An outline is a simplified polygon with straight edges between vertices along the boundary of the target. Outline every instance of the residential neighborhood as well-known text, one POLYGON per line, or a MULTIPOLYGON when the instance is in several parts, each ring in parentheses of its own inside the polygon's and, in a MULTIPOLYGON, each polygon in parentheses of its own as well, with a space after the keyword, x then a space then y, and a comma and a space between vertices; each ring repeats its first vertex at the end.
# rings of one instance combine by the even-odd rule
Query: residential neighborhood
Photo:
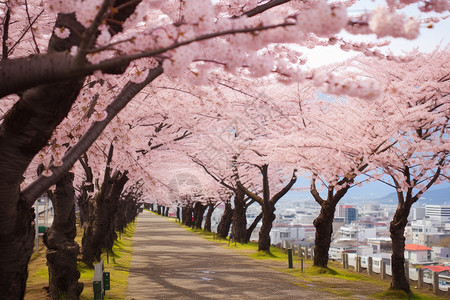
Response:
MULTIPOLYGON (((360 205, 353 205, 343 204, 337 206, 333 226, 333 235, 328 257, 332 260, 341 261, 343 252, 349 254, 349 260, 354 261, 357 256, 362 257, 362 266, 366 265, 368 257, 372 257, 374 270, 380 269, 380 261, 386 262, 386 273, 390 275, 390 264, 392 249, 392 244, 389 231, 389 225, 395 210, 396 206, 381 205, 374 202, 367 202, 360 205)), ((431 280, 433 272, 439 272, 439 285, 441 289, 449 289, 450 285, 450 205, 425 205, 413 208, 410 215, 409 222, 405 230, 405 258, 409 264, 409 272, 410 278, 417 278, 418 269, 423 269, 424 280, 431 280)), ((311 200, 304 201, 293 201, 280 205, 276 211, 276 218, 271 233, 271 241, 274 245, 286 243, 314 248, 315 230, 312 222, 319 213, 321 207, 311 200)), ((252 206, 248 208, 247 223, 251 224, 260 211, 259 207, 252 206)), ((252 233, 252 240, 257 240, 260 223, 252 233)))

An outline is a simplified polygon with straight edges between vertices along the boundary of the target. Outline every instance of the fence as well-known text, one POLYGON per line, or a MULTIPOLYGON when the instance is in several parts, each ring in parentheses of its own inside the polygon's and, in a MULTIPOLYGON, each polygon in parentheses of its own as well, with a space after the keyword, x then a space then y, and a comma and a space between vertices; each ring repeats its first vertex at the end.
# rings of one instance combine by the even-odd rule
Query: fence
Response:
MULTIPOLYGON (((390 259, 384 259, 379 257, 359 256, 354 253, 343 253, 341 262, 344 268, 352 267, 357 272, 364 272, 371 275, 375 273, 380 275, 381 280, 388 278, 386 276, 392 276, 392 272, 391 268, 390 259)), ((445 284, 444 276, 438 272, 433 272, 430 270, 424 272, 424 270, 419 268, 410 268, 408 260, 405 259, 405 271, 406 275, 409 279, 411 284, 421 288, 426 284, 433 288, 434 293, 436 294, 440 291, 447 292, 450 296, 450 285, 445 284)), ((277 245, 278 248, 283 249, 292 249, 293 255, 296 255, 300 257, 313 260, 314 258, 313 247, 303 246, 291 244, 287 241, 283 241, 282 243, 277 245)))

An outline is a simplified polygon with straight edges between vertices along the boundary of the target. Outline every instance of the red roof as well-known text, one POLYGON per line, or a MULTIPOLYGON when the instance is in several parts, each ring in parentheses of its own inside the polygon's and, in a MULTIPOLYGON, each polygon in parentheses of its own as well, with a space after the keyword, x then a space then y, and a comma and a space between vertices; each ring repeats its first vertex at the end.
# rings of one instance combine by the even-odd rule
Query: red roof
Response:
POLYGON ((405 250, 413 251, 417 251, 432 250, 431 248, 424 246, 416 244, 406 244, 405 246, 405 250))
POLYGON ((437 273, 444 271, 450 271, 450 267, 442 266, 425 266, 420 269, 428 269, 434 272, 439 272, 437 273))

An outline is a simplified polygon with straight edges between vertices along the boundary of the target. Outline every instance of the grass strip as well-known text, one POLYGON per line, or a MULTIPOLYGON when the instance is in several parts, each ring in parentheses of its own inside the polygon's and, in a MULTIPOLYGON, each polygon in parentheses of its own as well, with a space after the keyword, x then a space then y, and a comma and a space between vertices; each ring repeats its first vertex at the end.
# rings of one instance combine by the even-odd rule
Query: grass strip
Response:
MULTIPOLYGON (((110 272, 111 278, 111 290, 105 292, 105 299, 112 299, 117 300, 125 298, 130 265, 132 256, 132 239, 135 228, 135 223, 130 223, 123 234, 118 233, 119 238, 115 242, 113 248, 113 255, 102 254, 101 258, 104 262, 106 272, 110 272)), ((47 299, 51 299, 47 296, 48 278, 48 268, 46 265, 46 248, 40 240, 39 248, 39 252, 33 254, 28 265, 29 273, 26 292, 24 300, 47 299)), ((79 299, 93 299, 93 290, 92 283, 94 275, 94 270, 88 268, 83 262, 78 262, 77 268, 80 273, 80 277, 79 281, 85 285, 82 293, 79 299)), ((78 227, 77 234, 75 241, 81 244, 82 232, 78 227)))
MULTIPOLYGON (((273 267, 277 270, 283 272, 310 282, 326 282, 328 278, 337 278, 351 282, 363 282, 372 284, 386 288, 385 291, 371 294, 370 297, 377 299, 402 299, 425 300, 440 300, 448 298, 436 296, 430 293, 423 293, 415 291, 409 295, 402 291, 397 291, 389 290, 389 282, 382 281, 365 274, 353 272, 343 268, 339 262, 329 261, 329 268, 322 268, 313 266, 312 260, 303 259, 304 267, 304 272, 298 272, 298 265, 301 259, 297 256, 293 255, 293 261, 297 269, 291 269, 287 268, 288 254, 284 251, 275 247, 271 247, 270 253, 258 251, 258 243, 252 242, 244 244, 236 243, 227 239, 219 239, 216 234, 199 229, 195 229, 179 224, 184 228, 201 236, 206 239, 220 244, 224 247, 236 251, 240 254, 259 260, 267 260, 279 262, 286 262, 286 268, 273 267)), ((352 292, 329 288, 323 288, 322 290, 332 293, 338 296, 351 297, 352 292)))

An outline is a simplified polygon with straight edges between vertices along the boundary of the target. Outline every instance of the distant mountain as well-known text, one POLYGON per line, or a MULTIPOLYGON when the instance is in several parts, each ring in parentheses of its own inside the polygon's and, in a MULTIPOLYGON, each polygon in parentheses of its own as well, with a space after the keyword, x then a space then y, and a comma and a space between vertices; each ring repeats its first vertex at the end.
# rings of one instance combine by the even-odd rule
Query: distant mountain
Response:
MULTIPOLYGON (((449 188, 437 189, 436 190, 430 189, 429 191, 425 192, 423 196, 417 201, 415 205, 420 205, 418 206, 427 205, 450 205, 450 186, 449 188)), ((397 193, 391 193, 387 195, 376 199, 369 199, 372 201, 382 204, 397 204, 397 193)))

